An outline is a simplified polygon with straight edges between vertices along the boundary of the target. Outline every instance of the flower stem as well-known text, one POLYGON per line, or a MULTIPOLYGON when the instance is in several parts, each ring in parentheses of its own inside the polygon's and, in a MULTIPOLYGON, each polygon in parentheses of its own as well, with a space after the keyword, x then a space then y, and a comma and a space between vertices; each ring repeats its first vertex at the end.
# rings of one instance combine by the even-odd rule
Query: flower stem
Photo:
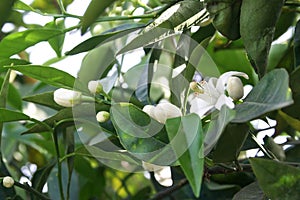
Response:
POLYGON ((58 168, 58 172, 57 173, 59 189, 61 200, 64 200, 63 186, 62 181, 62 168, 60 160, 60 156, 58 140, 56 127, 55 130, 53 132, 53 138, 55 146, 56 156, 58 168))

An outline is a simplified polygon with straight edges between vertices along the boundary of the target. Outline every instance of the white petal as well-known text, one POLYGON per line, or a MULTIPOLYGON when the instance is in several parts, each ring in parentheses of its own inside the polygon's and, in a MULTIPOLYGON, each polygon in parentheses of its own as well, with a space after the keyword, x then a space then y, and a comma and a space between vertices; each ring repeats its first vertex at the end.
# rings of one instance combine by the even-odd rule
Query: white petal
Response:
POLYGON ((241 76, 247 79, 249 78, 248 75, 242 72, 234 71, 231 71, 227 72, 221 75, 218 80, 217 83, 216 87, 218 91, 225 91, 225 86, 227 82, 229 77, 234 76, 241 76))
POLYGON ((182 116, 181 111, 178 107, 170 103, 166 102, 164 103, 160 103, 157 105, 157 109, 161 109, 162 110, 166 113, 167 117, 168 118, 172 118, 182 116))
POLYGON ((162 185, 166 187, 169 187, 173 185, 172 174, 171 175, 171 170, 169 166, 166 166, 159 170, 155 171, 154 172, 154 176, 157 181, 162 185))
POLYGON ((155 107, 152 105, 147 105, 143 107, 143 111, 149 115, 150 117, 155 118, 154 111, 155 107))
POLYGON ((221 107, 224 105, 228 106, 231 109, 233 109, 235 105, 233 104, 235 103, 233 103, 231 98, 226 96, 227 95, 222 94, 218 99, 216 105, 215 103, 215 108, 219 110, 221 110, 221 107))
POLYGON ((190 112, 192 113, 196 113, 200 117, 202 117, 215 106, 213 105, 215 104, 211 104, 199 98, 197 98, 192 101, 191 102, 190 112))

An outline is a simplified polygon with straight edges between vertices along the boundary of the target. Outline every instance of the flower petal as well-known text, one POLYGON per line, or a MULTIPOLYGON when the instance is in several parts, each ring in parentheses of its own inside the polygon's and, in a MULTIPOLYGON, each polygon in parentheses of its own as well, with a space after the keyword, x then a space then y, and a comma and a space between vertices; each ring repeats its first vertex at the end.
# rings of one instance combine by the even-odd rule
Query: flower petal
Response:
POLYGON ((206 101, 202 100, 204 99, 199 98, 195 98, 194 100, 189 103, 191 104, 190 111, 191 113, 195 113, 200 116, 200 118, 202 117, 209 111, 213 108, 214 108, 214 104, 211 104, 206 101))
POLYGON ((216 89, 220 92, 223 91, 224 93, 225 89, 225 86, 227 82, 229 77, 234 76, 241 76, 247 79, 249 78, 248 75, 242 72, 234 71, 231 71, 227 72, 221 75, 218 80, 216 85, 216 89))
POLYGON ((143 111, 149 115, 150 117, 155 118, 154 111, 155 107, 152 105, 147 105, 143 107, 143 111))
POLYGON ((162 110, 166 114, 167 118, 172 118, 182 116, 181 110, 176 106, 170 103, 166 102, 164 103, 159 103, 156 107, 156 109, 162 110))
POLYGON ((230 97, 228 97, 224 94, 222 94, 218 99, 216 105, 215 103, 215 108, 219 110, 221 110, 221 107, 224 105, 228 106, 231 110, 232 109, 236 106, 235 105, 230 97))

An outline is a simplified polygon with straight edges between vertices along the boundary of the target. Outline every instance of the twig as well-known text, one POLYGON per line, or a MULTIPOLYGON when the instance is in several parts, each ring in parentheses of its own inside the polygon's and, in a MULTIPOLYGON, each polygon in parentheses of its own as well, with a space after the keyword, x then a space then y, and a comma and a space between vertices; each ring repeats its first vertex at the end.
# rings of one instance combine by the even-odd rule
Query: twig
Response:
POLYGON ((177 190, 178 190, 184 186, 188 183, 187 179, 183 179, 179 181, 178 184, 174 185, 174 186, 160 192, 159 192, 152 198, 149 200, 157 200, 162 199, 167 196, 176 191, 177 190))
POLYGON ((14 185, 27 191, 33 194, 38 197, 38 199, 45 200, 49 200, 51 199, 46 196, 42 194, 33 188, 28 185, 27 183, 23 184, 20 183, 15 181, 14 184, 14 185))

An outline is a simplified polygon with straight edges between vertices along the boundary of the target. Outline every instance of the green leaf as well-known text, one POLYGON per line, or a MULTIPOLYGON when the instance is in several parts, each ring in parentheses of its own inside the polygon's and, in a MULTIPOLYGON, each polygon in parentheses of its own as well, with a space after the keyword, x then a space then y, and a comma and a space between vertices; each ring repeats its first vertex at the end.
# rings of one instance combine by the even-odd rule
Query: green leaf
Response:
POLYGON ((64 33, 63 31, 55 29, 32 29, 24 31, 12 33, 2 39, 0 43, 0 53, 1 57, 9 57, 22 51, 29 47, 34 45, 42 41, 46 41, 54 37, 64 33))
POLYGON ((299 19, 296 25, 294 36, 294 54, 295 52, 294 56, 295 54, 296 64, 295 62, 296 67, 299 67, 300 65, 300 55, 299 57, 300 53, 300 35, 299 37, 300 31, 300 21, 299 19))
POLYGON ((171 143, 173 147, 175 153, 179 158, 179 162, 181 167, 191 186, 195 196, 199 198, 201 186, 203 171, 204 164, 203 147, 203 134, 201 121, 197 114, 191 114, 186 116, 168 119, 166 123, 166 129, 171 143))
POLYGON ((224 131, 219 139, 215 149, 213 153, 213 161, 216 163, 235 161, 238 157, 241 149, 246 139, 248 134, 249 128, 247 124, 228 124, 228 125, 224 131))
POLYGON ((81 65, 80 69, 78 73, 78 78, 81 82, 86 84, 87 85, 90 80, 99 80, 104 75, 107 70, 108 69, 112 67, 112 65, 115 61, 115 53, 113 48, 110 43, 108 43, 100 46, 94 49, 87 54, 84 58, 81 65))
MULTIPOLYGON (((288 29, 289 28, 295 24, 297 13, 291 9, 285 9, 283 8, 280 16, 276 24, 276 26, 274 36, 274 40, 278 39, 281 35, 285 33, 288 29)), ((294 35, 297 36, 297 34, 294 35)))
POLYGON ((234 118, 236 114, 236 112, 235 111, 230 109, 226 106, 222 106, 221 110, 219 112, 217 111, 212 113, 211 117, 211 121, 204 127, 205 132, 204 145, 204 155, 206 156, 213 148, 219 139, 223 131, 229 122, 231 122, 234 118))
POLYGON ((7 122, 17 121, 24 120, 28 120, 32 119, 30 117, 26 115, 21 112, 14 111, 1 108, 0 109, 0 123, 7 122))
POLYGON ((121 143, 125 149, 136 157, 148 162, 159 165, 169 165, 173 163, 176 159, 176 158, 170 145, 167 145, 168 140, 166 131, 163 125, 151 118, 145 113, 134 105, 129 103, 120 103, 118 104, 114 104, 111 108, 111 119, 119 137, 121 143))
POLYGON ((49 66, 33 65, 17 65, 19 66, 15 66, 9 67, 9 68, 20 72, 26 75, 41 81, 48 84, 61 88, 72 89, 77 86, 81 89, 84 88, 81 84, 80 86, 78 80, 76 81, 76 79, 68 73, 49 66), (75 80, 77 84, 75 85, 75 80))
POLYGON ((84 146, 79 148, 75 150, 74 154, 80 156, 94 157, 94 158, 106 160, 121 161, 125 161, 131 164, 138 165, 136 166, 141 165, 141 162, 132 156, 130 153, 122 151, 115 151, 111 152, 105 151, 95 146, 90 146, 86 145, 84 146))
POLYGON ((4 25, 10 14, 12 10, 13 5, 15 0, 1 0, 0 5, 0 30, 1 30, 3 25, 4 25))
POLYGON ((144 47, 174 35, 175 32, 184 30, 188 28, 194 24, 204 19, 208 15, 203 7, 203 3, 199 1, 188 0, 184 0, 177 3, 169 8, 165 11, 156 19, 144 29, 142 33, 140 34, 122 49, 117 54, 121 54, 140 47, 144 47))
POLYGON ((289 88, 289 76, 285 69, 275 69, 267 74, 266 76, 262 78, 258 84, 254 87, 245 99, 243 103, 237 105, 235 109, 237 113, 237 115, 233 122, 239 122, 237 123, 246 122, 268 112, 285 107, 293 103, 291 92, 289 88))
POLYGON ((277 200, 296 200, 300 198, 300 194, 298 190, 300 186, 300 169, 275 161, 258 158, 251 158, 250 161, 253 171, 257 178, 259 185, 267 196, 271 199, 277 200))
POLYGON ((95 48, 99 45, 101 44, 102 45, 108 42, 124 36, 139 29, 145 25, 137 24, 130 24, 128 25, 122 25, 111 30, 105 32, 105 33, 95 36, 92 37, 86 40, 75 47, 71 50, 67 52, 66 51, 66 55, 73 55, 91 50, 95 48))
POLYGON ((12 58, 13 59, 8 58, 4 58, 2 59, 1 57, 0 62, 0 73, 8 70, 4 66, 22 65, 26 65, 31 63, 25 60, 18 59, 12 58))
POLYGON ((276 23, 279 18, 280 14, 283 4, 283 0, 243 0, 242 2, 240 18, 240 31, 246 50, 254 68, 260 77, 264 76, 265 72, 266 72, 267 62, 269 52, 273 38, 276 23))
POLYGON ((299 80, 300 72, 300 67, 297 67, 290 75, 290 86, 291 88, 294 101, 294 104, 291 105, 283 109, 283 113, 284 112, 289 115, 296 119, 300 120, 300 114, 298 111, 300 108, 300 78, 299 80))
POLYGON ((257 182, 254 182, 250 184, 241 189, 238 193, 235 194, 232 200, 265 200, 265 196, 261 189, 260 188, 257 182))
POLYGON ((34 95, 25 97, 22 99, 25 101, 34 103, 38 104, 52 108, 56 110, 61 110, 59 109, 65 108, 57 104, 54 100, 53 92, 44 92, 46 93, 38 94, 34 95))
POLYGON ((37 191, 42 192, 43 188, 46 183, 49 176, 52 170, 56 164, 56 162, 52 161, 45 166, 37 170, 34 174, 31 180, 32 184, 32 187, 37 190, 37 191))
POLYGON ((84 34, 90 26, 91 25, 94 23, 101 13, 102 14, 105 10, 105 9, 111 5, 114 1, 115 0, 107 0, 103 1, 99 0, 92 0, 89 5, 85 12, 81 21, 82 25, 81 33, 84 34))
MULTIPOLYGON (((21 97, 19 91, 15 88, 13 84, 9 84, 7 97, 7 101, 9 104, 10 105, 14 108, 19 109, 17 110, 22 110, 22 102, 21 97)), ((2 85, 4 80, 1 77, 0 80, 0 85, 2 85)))
MULTIPOLYGON (((50 45, 55 52, 57 56, 57 57, 61 57, 62 53, 62 50, 65 37, 65 34, 61 34, 57 36, 52 38, 48 41, 50 45)), ((64 20, 58 20, 50 22, 45 25, 46 28, 55 29, 61 31, 65 28, 64 21, 64 20)))
POLYGON ((217 30, 229 39, 231 40, 235 40, 239 38, 240 36, 240 13, 241 5, 242 1, 234 0, 221 1, 219 0, 207 0, 206 3, 206 7, 213 19, 213 23, 217 30))

